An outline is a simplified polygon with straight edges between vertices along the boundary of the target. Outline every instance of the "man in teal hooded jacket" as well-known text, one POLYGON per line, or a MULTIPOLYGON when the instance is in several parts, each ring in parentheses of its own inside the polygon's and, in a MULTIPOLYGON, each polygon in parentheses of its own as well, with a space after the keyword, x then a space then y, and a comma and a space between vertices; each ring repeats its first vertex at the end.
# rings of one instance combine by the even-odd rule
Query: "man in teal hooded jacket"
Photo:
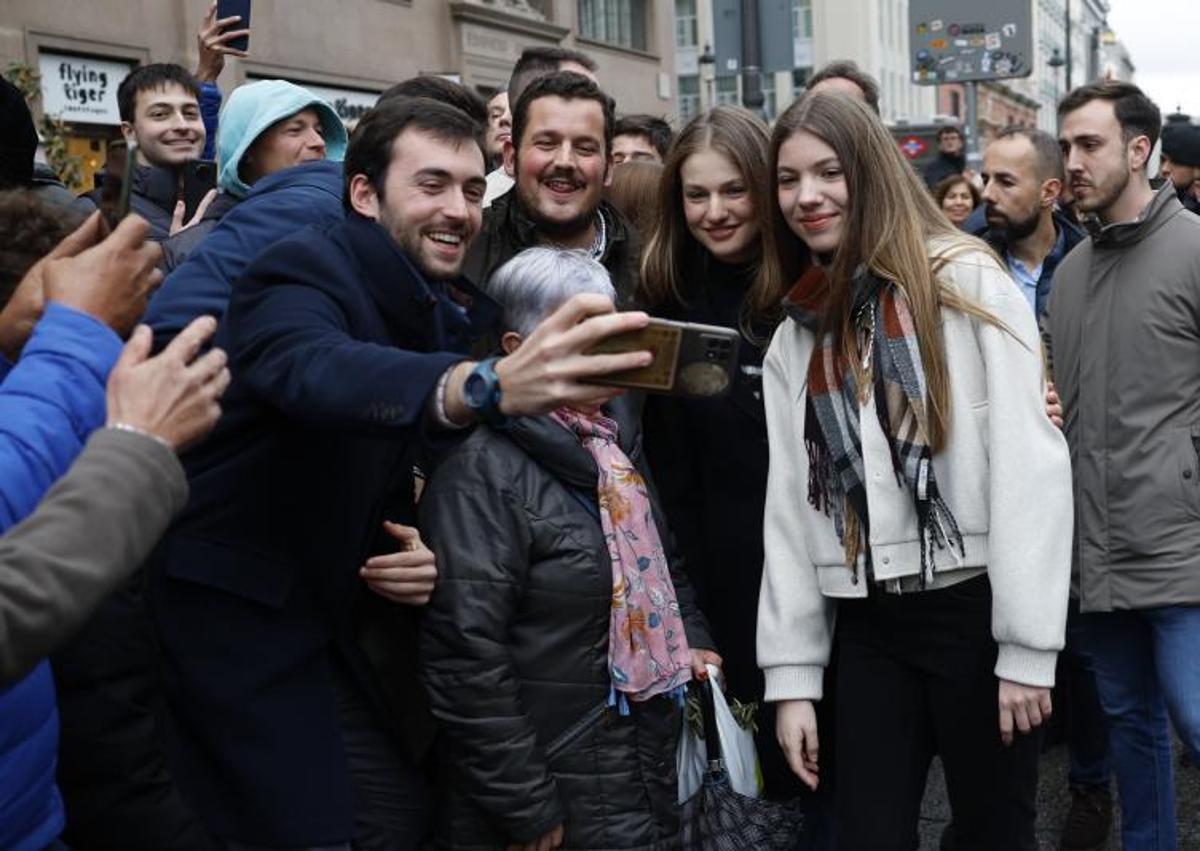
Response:
POLYGON ((232 92, 221 115, 217 137, 217 153, 219 165, 218 194, 202 213, 199 221, 179 231, 164 242, 163 270, 168 274, 181 266, 233 208, 249 196, 256 185, 264 178, 305 163, 326 160, 340 164, 347 146, 347 133, 338 115, 326 102, 302 87, 283 80, 262 80, 239 87, 232 92))
MULTIPOLYGON (((218 135, 218 150, 222 167, 218 183, 224 191, 212 206, 229 202, 196 242, 203 242, 172 270, 168 260, 168 276, 147 309, 146 321, 154 329, 156 350, 163 347, 194 318, 205 314, 222 317, 234 282, 259 253, 274 242, 309 225, 329 224, 342 218, 342 161, 347 143, 346 131, 331 108, 306 90, 281 80, 256 82, 236 89, 228 99, 218 135), (316 161, 301 160, 273 172, 267 170, 281 160, 272 139, 311 139, 306 113, 322 118, 324 156, 316 161)), ((204 222, 180 233, 173 240, 190 234, 204 222)), ((300 149, 316 150, 316 143, 310 141, 300 149)), ((166 257, 173 252, 169 242, 164 247, 166 257)))

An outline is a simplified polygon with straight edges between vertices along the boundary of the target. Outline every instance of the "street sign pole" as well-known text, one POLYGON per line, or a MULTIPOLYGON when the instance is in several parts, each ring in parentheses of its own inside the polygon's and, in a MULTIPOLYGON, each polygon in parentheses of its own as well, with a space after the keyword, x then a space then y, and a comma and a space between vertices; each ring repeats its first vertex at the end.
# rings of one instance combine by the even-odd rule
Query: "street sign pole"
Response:
POLYGON ((760 38, 758 0, 741 0, 742 46, 743 63, 742 72, 742 105, 762 118, 765 99, 762 88, 761 42, 760 38))
POLYGON ((964 128, 966 139, 966 154, 968 165, 977 170, 980 157, 978 119, 978 101, 977 82, 972 80, 964 83, 966 119, 964 128))

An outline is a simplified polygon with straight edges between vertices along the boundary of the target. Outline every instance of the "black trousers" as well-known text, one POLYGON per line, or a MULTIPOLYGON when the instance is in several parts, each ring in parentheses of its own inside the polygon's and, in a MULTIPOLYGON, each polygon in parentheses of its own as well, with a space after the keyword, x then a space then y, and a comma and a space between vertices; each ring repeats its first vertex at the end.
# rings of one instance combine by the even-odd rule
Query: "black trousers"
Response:
POLYGON ((916 847, 917 825, 928 769, 935 753, 942 759, 953 817, 956 851, 1037 849, 1034 830, 1040 733, 1018 734, 1012 746, 1004 747, 999 736, 998 681, 993 671, 998 649, 991 636, 991 592, 986 575, 940 590, 906 594, 886 594, 873 588, 867 600, 839 601, 836 703, 837 791, 835 805, 839 848, 849 851, 910 851, 916 847))
POLYGON ((424 773, 411 763, 383 727, 365 696, 345 671, 340 671, 336 682, 343 738, 354 788, 356 810, 352 847, 358 851, 419 851, 424 845, 429 828, 430 796, 424 773))

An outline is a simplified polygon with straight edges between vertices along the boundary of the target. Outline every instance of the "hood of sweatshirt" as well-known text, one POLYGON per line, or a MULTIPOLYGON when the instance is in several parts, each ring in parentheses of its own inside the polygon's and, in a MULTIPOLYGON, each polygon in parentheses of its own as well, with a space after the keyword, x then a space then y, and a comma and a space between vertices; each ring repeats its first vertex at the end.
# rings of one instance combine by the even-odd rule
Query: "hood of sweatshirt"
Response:
POLYGON ((329 104, 303 87, 281 80, 262 80, 236 88, 229 96, 221 113, 217 139, 217 152, 220 165, 218 184, 222 190, 240 198, 250 193, 250 186, 243 181, 239 174, 241 160, 260 135, 276 123, 306 109, 314 109, 319 115, 326 145, 326 160, 340 162, 344 157, 347 145, 347 133, 344 125, 329 104))

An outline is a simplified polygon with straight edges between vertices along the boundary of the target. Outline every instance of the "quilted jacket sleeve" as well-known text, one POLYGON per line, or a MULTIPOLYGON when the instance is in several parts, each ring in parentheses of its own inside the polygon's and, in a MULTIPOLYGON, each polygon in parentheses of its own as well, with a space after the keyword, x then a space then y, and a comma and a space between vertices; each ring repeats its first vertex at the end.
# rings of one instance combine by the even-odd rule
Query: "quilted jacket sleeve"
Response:
POLYGON ((52 301, 19 358, 0 385, 0 532, 29 515, 51 485, 64 473, 82 449, 90 433, 105 422, 105 386, 110 371, 121 351, 121 341, 112 330, 88 315, 52 301))

